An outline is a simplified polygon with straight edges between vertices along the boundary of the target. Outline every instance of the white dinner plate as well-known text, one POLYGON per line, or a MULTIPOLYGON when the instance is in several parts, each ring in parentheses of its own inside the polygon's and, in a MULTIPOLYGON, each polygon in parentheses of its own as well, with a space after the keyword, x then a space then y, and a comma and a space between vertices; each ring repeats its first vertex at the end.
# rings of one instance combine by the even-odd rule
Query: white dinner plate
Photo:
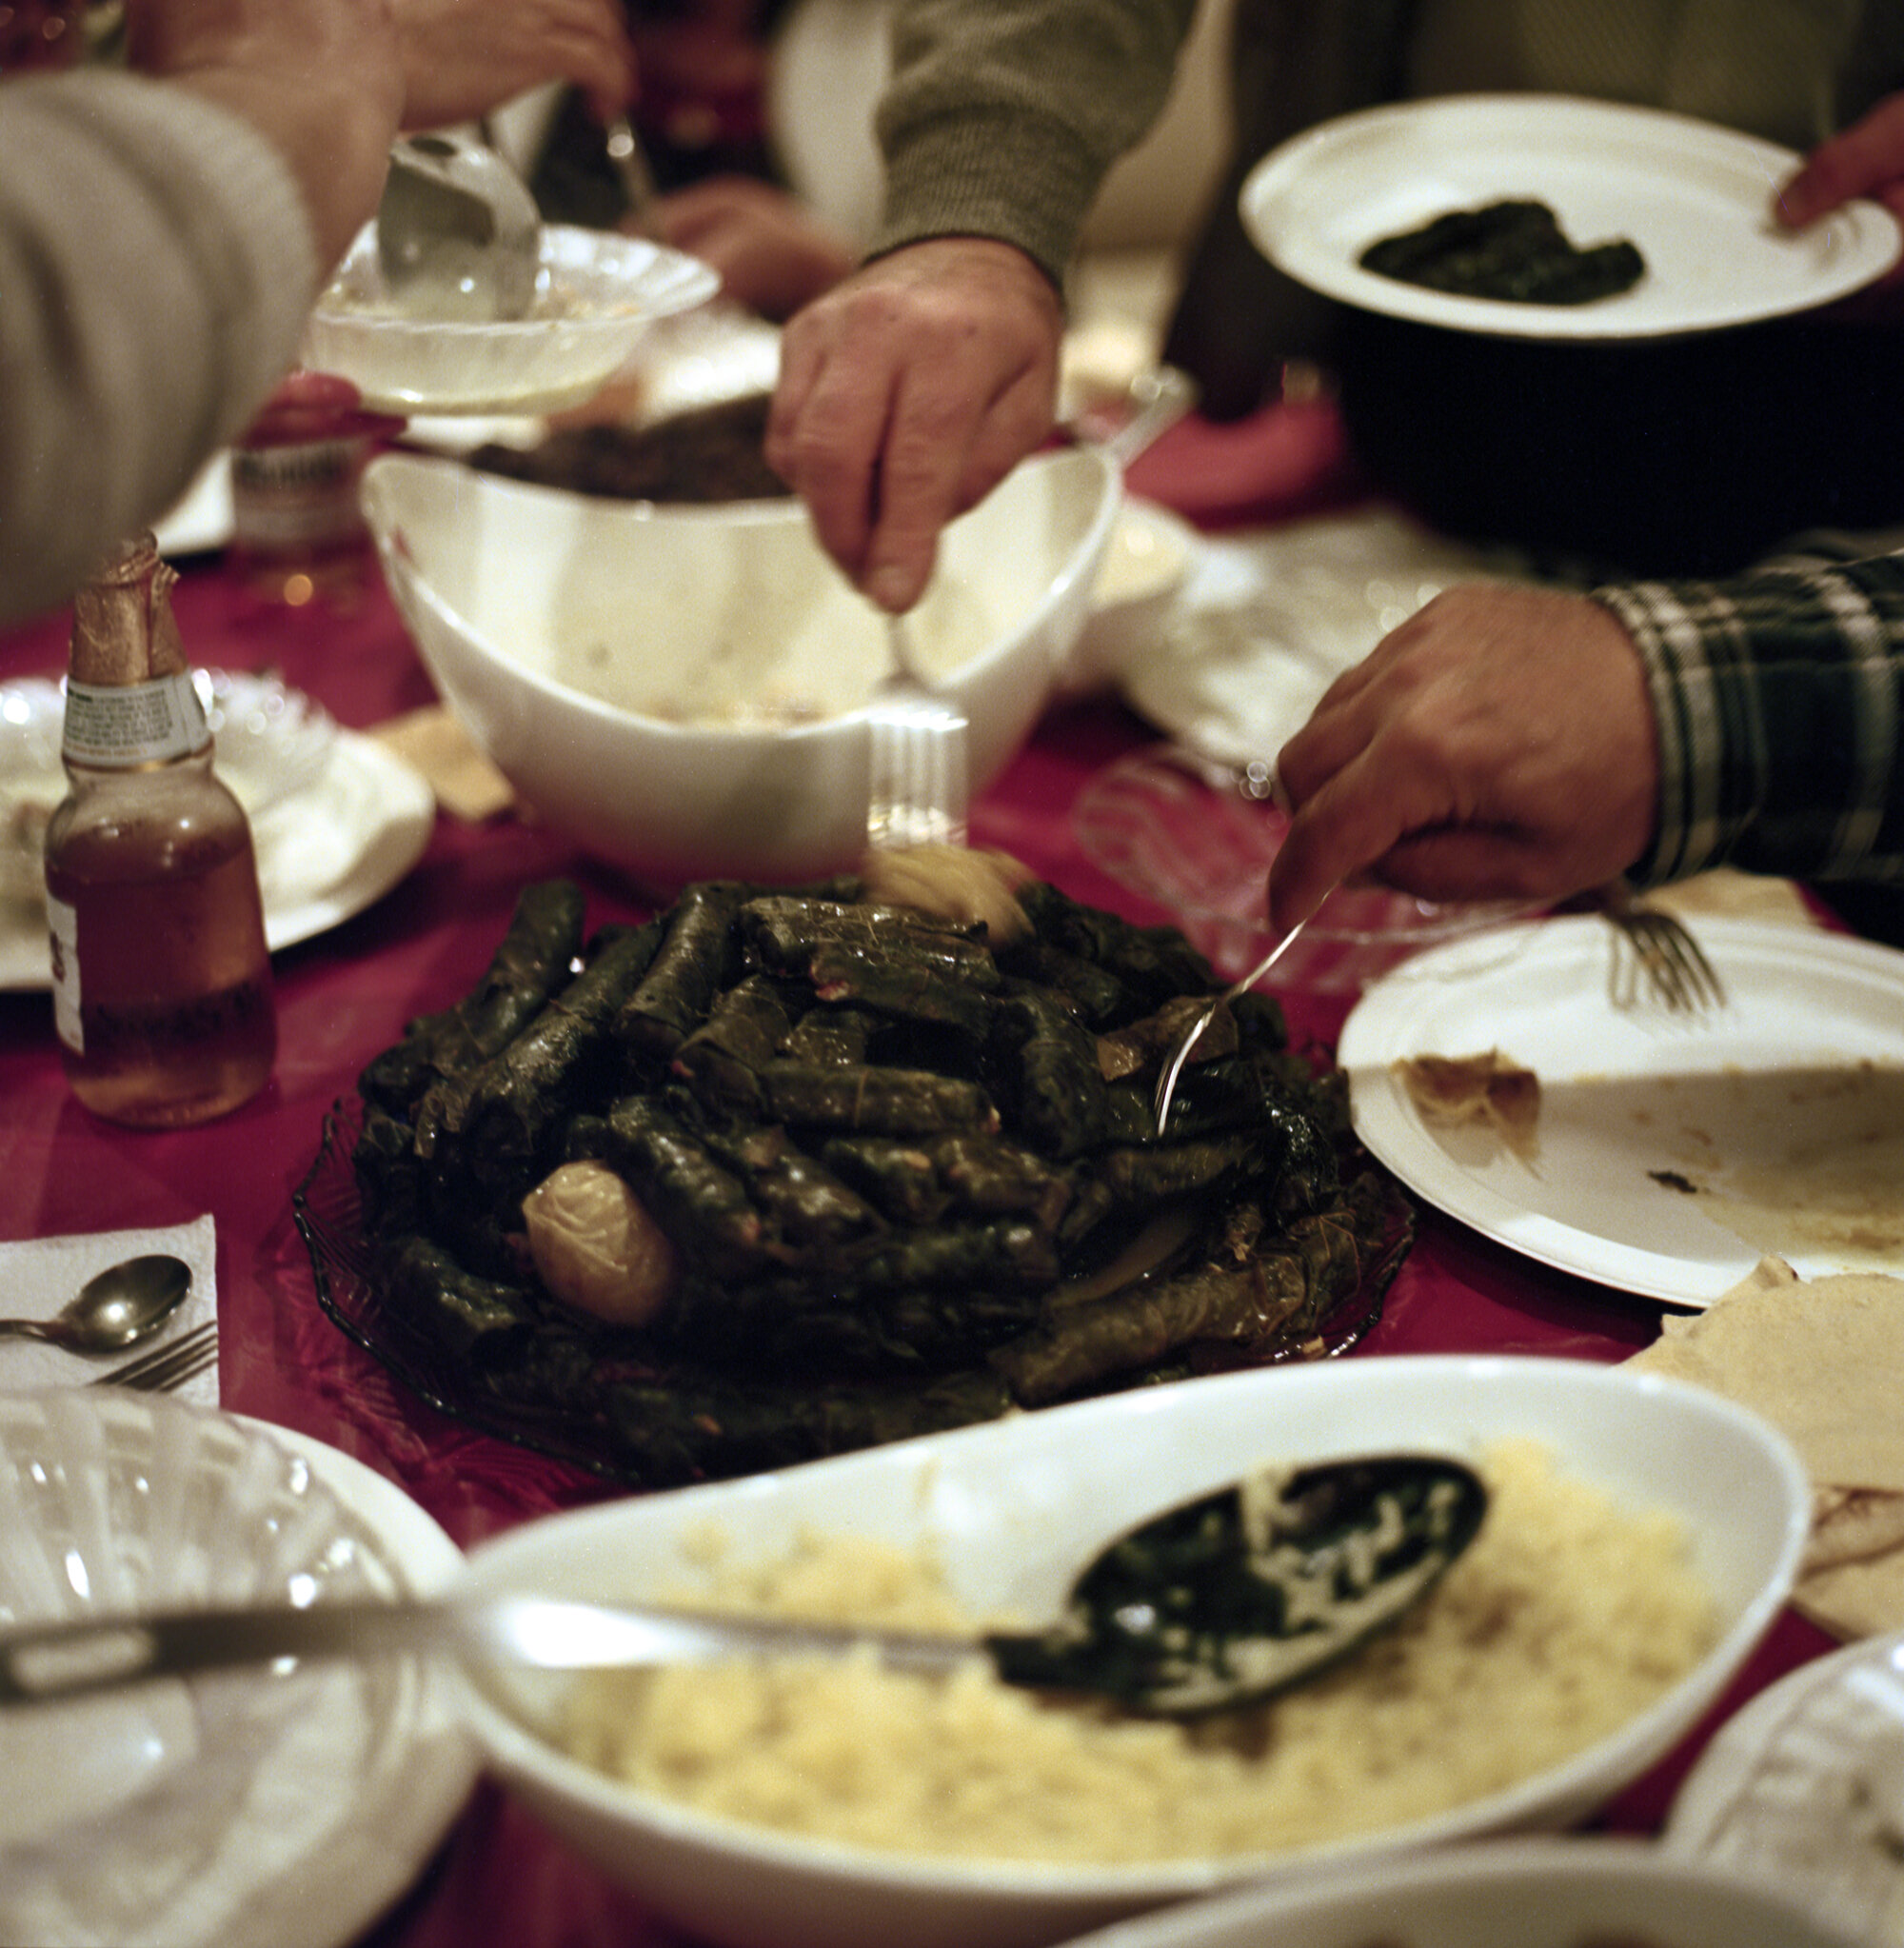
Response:
POLYGON ((1666 1853, 1776 1887, 1852 1938, 1883 1948, 1904 1942, 1904 1634, 1863 1641, 1788 1674, 1727 1720, 1687 1778, 1673 1805, 1662 1841, 1666 1853))
POLYGON ((274 952, 331 929, 373 904, 407 875, 427 846, 437 810, 431 786, 417 769, 371 737, 340 730, 330 762, 316 784, 261 815, 254 823, 268 943, 274 952))
MULTIPOLYGON (((369 737, 341 729, 323 717, 321 745, 307 718, 259 714, 248 731, 231 733, 233 755, 227 779, 251 817, 268 944, 274 952, 327 931, 373 904, 407 874, 425 850, 434 825, 435 800, 429 785, 414 767, 369 737), (296 758, 298 787, 274 797, 267 785, 287 775, 296 758)), ((33 682, 11 686, 0 701, 8 713, 10 769, 0 789, 0 817, 30 802, 49 810, 64 792, 64 779, 58 765, 60 696, 57 684, 33 682)), ((27 991, 50 985, 43 894, 10 871, 0 885, 0 991, 27 991)), ((264 680, 220 677, 217 681, 270 689, 264 680)))
POLYGON ((1643 1003, 1616 1005, 1608 986, 1616 936, 1603 919, 1584 916, 1516 925, 1421 952, 1372 985, 1349 1016, 1339 1043, 1357 1130, 1371 1151, 1423 1200, 1532 1259, 1622 1290, 1702 1309, 1774 1254, 1806 1278, 1861 1270, 1904 1274, 1904 953, 1805 926, 1699 917, 1692 923, 1728 994, 1725 1007, 1693 1017, 1643 1003), (1537 1153, 1525 1161, 1482 1126, 1430 1127, 1391 1068, 1398 1059, 1426 1054, 1458 1057, 1497 1050, 1540 1079, 1537 1153))
POLYGON ((1391 317, 1487 335, 1561 340, 1651 338, 1719 328, 1808 310, 1869 285, 1898 259, 1899 227, 1875 202, 1854 201, 1795 234, 1775 226, 1771 199, 1801 159, 1778 145, 1683 115, 1558 95, 1455 95, 1367 109, 1328 121, 1282 145, 1255 167, 1240 194, 1242 219, 1258 248, 1291 277, 1331 298, 1391 317), (1402 283, 1362 268, 1358 259, 1373 242, 1418 228, 1438 215, 1507 198, 1536 198, 1552 208, 1568 238, 1581 248, 1622 236, 1638 246, 1647 272, 1628 292, 1583 306, 1544 306, 1461 297, 1402 283))

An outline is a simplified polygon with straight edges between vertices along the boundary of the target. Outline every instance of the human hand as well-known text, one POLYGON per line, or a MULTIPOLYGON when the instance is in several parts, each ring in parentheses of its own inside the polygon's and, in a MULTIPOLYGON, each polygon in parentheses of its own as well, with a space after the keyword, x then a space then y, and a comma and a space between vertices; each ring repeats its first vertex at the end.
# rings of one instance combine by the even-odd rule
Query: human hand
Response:
POLYGON ((1887 96, 1855 124, 1817 146, 1777 193, 1774 206, 1780 222, 1798 229, 1855 196, 1878 200, 1904 221, 1904 93, 1887 96))
POLYGON ((869 599, 894 613, 912 606, 930 579, 940 532, 948 521, 977 504, 1049 430, 1055 411, 1062 312, 1058 294, 1031 259, 1012 246, 983 238, 945 237, 905 247, 873 261, 798 313, 786 327, 766 443, 768 464, 805 500, 821 543, 869 599))
POLYGON ((297 368, 285 376, 241 438, 241 444, 267 446, 300 444, 350 437, 389 438, 403 431, 407 422, 401 417, 369 411, 362 407, 360 389, 344 376, 297 368))
POLYGON ((327 268, 376 208, 403 105, 405 86, 391 0, 126 0, 127 53, 133 70, 170 81, 245 117, 276 148, 299 184, 323 266, 327 268))
MULTIPOLYGON (((1795 229, 1803 228, 1854 197, 1877 200, 1904 224, 1904 94, 1894 94, 1884 99, 1857 122, 1815 149, 1775 198, 1775 212, 1781 223, 1795 229)), ((1904 295, 1904 261, 1835 308, 1850 317, 1865 321, 1888 321, 1895 317, 1904 295)))
POLYGON ((783 321, 845 277, 853 267, 853 251, 795 197, 759 178, 715 176, 658 198, 637 219, 644 232, 711 266, 720 273, 724 294, 769 319, 783 321))
POLYGON ((407 89, 403 127, 422 130, 479 117, 515 96, 549 82, 566 82, 580 90, 604 124, 622 112, 636 92, 636 62, 623 10, 616 0, 393 0, 407 89))
POLYGON ((1446 590, 1384 639, 1362 664, 1339 678, 1278 759, 1279 777, 1294 814, 1269 876, 1270 921, 1280 931, 1306 918, 1338 883, 1362 873, 1427 900, 1559 899, 1616 877, 1643 853, 1654 827, 1659 788, 1654 722, 1642 664, 1631 638, 1612 611, 1585 597, 1557 591, 1477 583, 1446 590))

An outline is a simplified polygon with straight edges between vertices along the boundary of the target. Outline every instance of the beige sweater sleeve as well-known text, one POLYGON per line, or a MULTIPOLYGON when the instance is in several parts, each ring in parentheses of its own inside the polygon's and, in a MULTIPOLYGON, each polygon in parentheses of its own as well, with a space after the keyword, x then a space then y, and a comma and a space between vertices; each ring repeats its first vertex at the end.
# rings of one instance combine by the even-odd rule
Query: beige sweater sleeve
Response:
POLYGON ((1110 166, 1141 137, 1161 109, 1195 11, 1195 0, 905 0, 895 24, 892 80, 881 103, 877 123, 885 165, 885 205, 873 253, 937 234, 994 236, 1021 247, 1061 284, 1083 221, 1110 166))
POLYGON ((244 119, 176 89, 127 74, 90 72, 12 81, 0 90, 0 622, 61 604, 106 547, 162 515, 211 452, 242 429, 292 362, 321 269, 298 189, 274 149, 244 119))

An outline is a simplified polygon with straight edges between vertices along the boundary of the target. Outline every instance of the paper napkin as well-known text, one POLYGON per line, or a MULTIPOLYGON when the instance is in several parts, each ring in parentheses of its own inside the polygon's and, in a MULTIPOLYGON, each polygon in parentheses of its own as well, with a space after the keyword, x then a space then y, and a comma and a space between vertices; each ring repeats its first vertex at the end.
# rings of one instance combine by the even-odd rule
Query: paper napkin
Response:
MULTIPOLYGON (((120 1352, 100 1356, 72 1355, 43 1342, 10 1335, 0 1340, 0 1391, 22 1391, 91 1382, 106 1378, 129 1361, 162 1348, 196 1326, 217 1320, 214 1220, 208 1214, 185 1224, 0 1243, 0 1315, 39 1320, 54 1316, 90 1276, 126 1258, 165 1251, 183 1259, 192 1271, 188 1297, 154 1335, 120 1352)), ((175 1398, 216 1406, 221 1399, 216 1362, 172 1391, 175 1398)))

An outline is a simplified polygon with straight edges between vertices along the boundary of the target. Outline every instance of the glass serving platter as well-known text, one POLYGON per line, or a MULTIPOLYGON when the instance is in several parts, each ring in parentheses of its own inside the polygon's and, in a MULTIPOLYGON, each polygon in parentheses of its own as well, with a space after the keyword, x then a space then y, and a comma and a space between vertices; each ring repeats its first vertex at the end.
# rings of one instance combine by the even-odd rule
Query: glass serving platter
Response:
MULTIPOLYGON (((569 1382, 557 1385, 553 1362, 506 1375, 458 1356, 389 1301, 375 1276, 350 1153, 361 1129, 361 1103, 352 1098, 335 1103, 326 1122, 319 1152, 292 1198, 295 1220, 310 1259, 318 1303, 329 1320, 425 1404, 454 1421, 621 1485, 669 1486, 638 1459, 615 1419, 645 1389, 659 1397, 724 1383, 705 1370, 659 1360, 638 1336, 576 1320, 563 1327, 581 1358, 563 1366, 569 1382)), ((1281 1363, 1339 1356, 1359 1344, 1379 1320, 1387 1289, 1413 1238, 1413 1212, 1398 1188, 1384 1189, 1380 1237, 1362 1263, 1362 1276, 1300 1343, 1282 1343, 1262 1360, 1195 1353, 1126 1372, 1106 1393, 1235 1365, 1281 1363)), ((825 1421, 807 1419, 780 1431, 737 1427, 716 1468, 702 1463, 677 1477, 681 1481, 709 1474, 740 1475, 969 1421, 942 1384, 948 1376, 933 1373, 894 1408, 890 1434, 827 1441, 825 1421)), ((787 1398, 811 1396, 809 1381, 785 1381, 787 1398)))

